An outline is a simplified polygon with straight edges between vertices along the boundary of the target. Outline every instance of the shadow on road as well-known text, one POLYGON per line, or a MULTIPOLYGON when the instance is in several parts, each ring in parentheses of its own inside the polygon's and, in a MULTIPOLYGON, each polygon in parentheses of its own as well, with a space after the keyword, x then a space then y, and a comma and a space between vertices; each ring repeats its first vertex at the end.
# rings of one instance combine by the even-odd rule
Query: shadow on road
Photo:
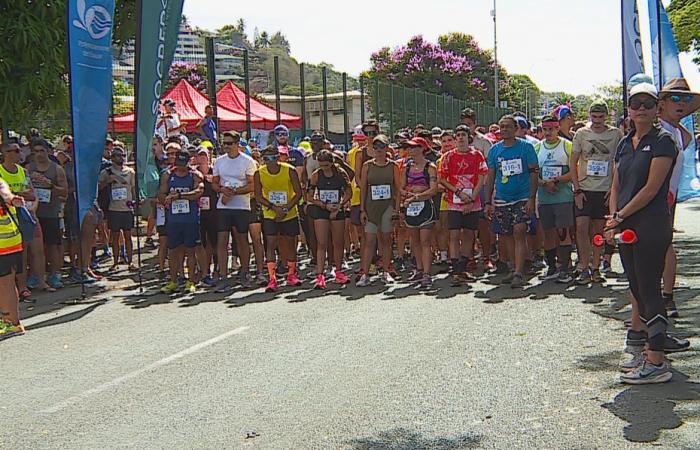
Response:
POLYGON ((451 438, 438 437, 434 438, 428 437, 418 433, 401 428, 399 428, 379 433, 377 436, 365 438, 357 438, 346 443, 354 450, 457 450, 478 448, 482 439, 480 436, 468 434, 458 436, 451 438))

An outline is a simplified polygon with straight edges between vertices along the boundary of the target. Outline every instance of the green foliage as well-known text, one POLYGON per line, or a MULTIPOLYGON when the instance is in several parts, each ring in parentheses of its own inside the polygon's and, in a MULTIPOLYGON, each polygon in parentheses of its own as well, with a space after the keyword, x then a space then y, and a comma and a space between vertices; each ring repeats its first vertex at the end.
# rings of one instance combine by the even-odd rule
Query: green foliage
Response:
POLYGON ((525 112, 529 110, 531 118, 540 114, 541 97, 542 93, 538 86, 531 79, 528 75, 518 74, 510 74, 505 77, 507 89, 501 98, 508 102, 509 107, 525 112))
POLYGON ((673 0, 667 10, 680 51, 694 51, 696 54, 694 60, 695 64, 700 64, 700 0, 673 0))

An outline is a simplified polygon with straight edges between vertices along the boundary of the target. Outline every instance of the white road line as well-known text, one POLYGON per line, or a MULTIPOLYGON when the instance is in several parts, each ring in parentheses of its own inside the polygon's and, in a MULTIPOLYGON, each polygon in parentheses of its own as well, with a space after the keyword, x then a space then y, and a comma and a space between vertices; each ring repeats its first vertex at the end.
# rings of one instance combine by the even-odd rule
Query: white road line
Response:
POLYGON ((69 398, 49 408, 39 411, 44 414, 50 414, 55 413, 71 405, 87 398, 93 395, 100 393, 117 386, 146 372, 148 372, 170 363, 190 354, 192 354, 235 335, 240 334, 247 330, 250 327, 240 327, 221 335, 200 343, 167 357, 153 363, 140 369, 131 372, 69 398))

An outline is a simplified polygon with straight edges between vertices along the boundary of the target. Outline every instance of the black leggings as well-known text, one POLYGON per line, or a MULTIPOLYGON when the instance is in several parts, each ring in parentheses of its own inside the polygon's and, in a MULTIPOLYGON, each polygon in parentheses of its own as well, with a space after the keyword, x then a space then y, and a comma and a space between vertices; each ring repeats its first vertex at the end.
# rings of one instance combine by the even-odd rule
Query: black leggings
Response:
POLYGON ((670 216, 639 217, 634 216, 622 223, 622 229, 631 229, 636 232, 638 240, 635 244, 619 244, 619 251, 623 266, 629 281, 631 291, 637 301, 642 319, 646 323, 648 331, 648 343, 651 351, 663 351, 668 321, 666 315, 665 305, 661 295, 661 282, 667 250, 672 240, 672 230, 670 216))

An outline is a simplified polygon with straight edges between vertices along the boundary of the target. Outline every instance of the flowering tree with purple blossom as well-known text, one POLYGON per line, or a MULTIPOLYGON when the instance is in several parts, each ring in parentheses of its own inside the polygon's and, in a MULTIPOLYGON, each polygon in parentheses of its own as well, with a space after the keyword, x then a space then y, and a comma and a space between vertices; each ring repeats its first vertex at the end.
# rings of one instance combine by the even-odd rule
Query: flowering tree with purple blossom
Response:
POLYGON ((169 71, 168 80, 164 92, 165 92, 175 86, 180 80, 184 79, 201 92, 207 93, 207 72, 206 65, 186 63, 186 62, 177 61, 172 63, 169 71))

